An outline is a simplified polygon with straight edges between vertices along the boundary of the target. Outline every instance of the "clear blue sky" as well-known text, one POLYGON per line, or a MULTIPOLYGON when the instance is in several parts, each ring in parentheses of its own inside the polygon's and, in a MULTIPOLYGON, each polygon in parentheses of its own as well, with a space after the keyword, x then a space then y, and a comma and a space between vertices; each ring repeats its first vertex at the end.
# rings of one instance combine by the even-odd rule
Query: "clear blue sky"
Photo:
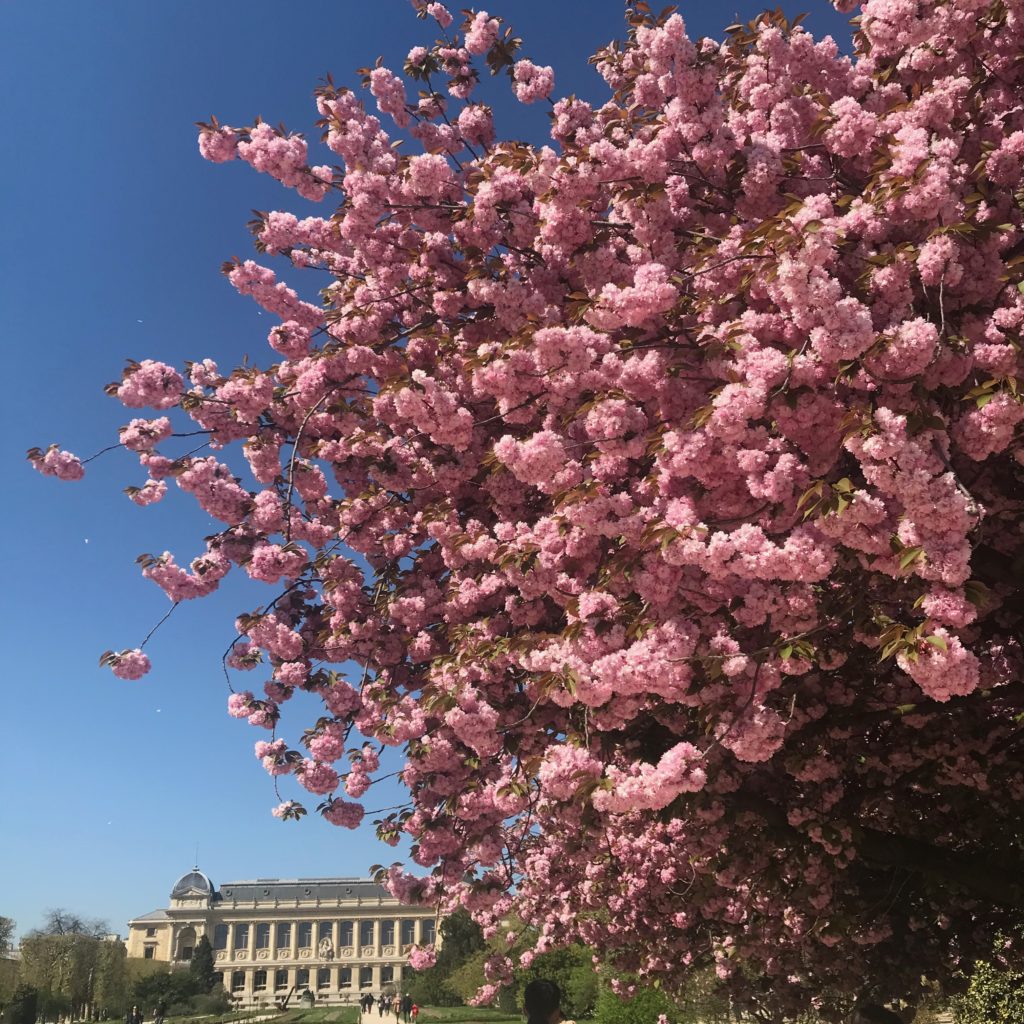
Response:
MULTIPOLYGON (((223 259, 253 253, 245 224, 254 209, 301 209, 301 199, 238 162, 217 168, 198 157, 193 122, 214 114, 229 125, 249 124, 257 114, 316 137, 311 91, 324 73, 357 88, 354 70, 381 55, 396 69, 409 48, 432 38, 405 0, 293 4, 272 0, 0 0, 0 94, 7 140, 0 170, 4 239, 0 293, 8 366, 1 433, 8 505, 3 540, 3 700, 0 709, 6 756, 0 803, 0 915, 15 917, 23 934, 53 905, 104 919, 123 934, 127 918, 165 905, 169 888, 195 857, 213 880, 365 873, 371 863, 394 861, 397 852, 377 843, 368 824, 355 834, 314 819, 284 824, 269 816, 276 801, 270 781, 252 756, 252 743, 268 734, 227 717, 219 662, 235 613, 267 601, 270 590, 235 580, 213 598, 183 605, 149 646, 155 670, 141 682, 121 682, 96 664, 102 650, 135 646, 168 607, 163 592, 137 575, 136 555, 170 549, 187 563, 214 525, 174 488, 162 504, 139 510, 120 491, 144 479, 135 461, 119 452, 90 465, 84 482, 63 485, 35 474, 24 461, 24 449, 56 440, 84 456, 113 441, 128 412, 100 392, 130 357, 180 362, 210 356, 228 368, 246 352, 267 363, 267 320, 218 273, 223 259)), ((590 52, 623 33, 620 0, 494 0, 487 9, 509 19, 525 40, 524 55, 556 69, 556 93, 604 99, 603 84, 585 61, 590 52)), ((482 91, 497 111, 499 133, 541 141, 548 125, 543 110, 510 103, 503 78, 482 91)), ((682 6, 691 34, 720 37, 723 27, 766 6, 749 0, 682 6)), ((784 3, 790 14, 809 6, 815 34, 832 31, 845 49, 849 29, 823 0, 784 3)), ((396 802, 393 789, 370 802, 371 808, 396 802)), ((336 161, 316 145, 310 163, 336 161)), ((244 677, 259 688, 267 674, 244 677)))

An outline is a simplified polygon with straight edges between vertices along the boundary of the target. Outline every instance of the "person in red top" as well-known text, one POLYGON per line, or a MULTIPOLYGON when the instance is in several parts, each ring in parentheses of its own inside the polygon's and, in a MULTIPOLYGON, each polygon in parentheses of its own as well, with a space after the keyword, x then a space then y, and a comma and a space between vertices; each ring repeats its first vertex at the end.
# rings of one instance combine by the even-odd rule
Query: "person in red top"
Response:
POLYGON ((411 1018, 414 1023, 417 1021, 419 1010, 418 1004, 413 1003, 410 1010, 411 1014, 411 1018))

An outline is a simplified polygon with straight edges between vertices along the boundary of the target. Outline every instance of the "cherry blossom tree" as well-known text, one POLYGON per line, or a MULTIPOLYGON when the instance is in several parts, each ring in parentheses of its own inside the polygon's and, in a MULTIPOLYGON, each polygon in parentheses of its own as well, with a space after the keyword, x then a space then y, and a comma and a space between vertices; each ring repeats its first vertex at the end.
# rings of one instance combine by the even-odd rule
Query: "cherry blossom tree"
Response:
MULTIPOLYGON (((200 125, 199 150, 212 162, 240 159, 330 209, 321 217, 269 211, 252 224, 257 252, 308 272, 322 299, 312 303, 256 259, 225 265, 229 283, 278 318, 261 365, 131 363, 109 391, 129 408, 154 410, 120 431, 147 478, 127 493, 141 507, 183 490, 224 526, 189 563, 170 553, 142 558, 142 572, 176 603, 210 594, 232 569, 276 588, 257 612, 240 615, 225 665, 271 678, 230 694, 229 713, 273 734, 255 747, 267 772, 320 798, 317 810, 334 825, 358 826, 382 745, 401 748, 410 806, 376 822, 385 843, 409 835, 422 878, 395 867, 381 873, 398 897, 467 906, 490 938, 514 911, 538 941, 491 957, 483 1000, 520 964, 559 942, 583 941, 611 967, 672 986, 694 968, 714 965, 724 987, 767 1020, 811 1007, 834 1017, 854 992, 913 1001, 926 980, 948 985, 1020 911, 1024 717, 1021 645, 1021 324, 1024 319, 1024 0, 867 0, 848 41, 816 40, 777 11, 726 29, 722 41, 689 39, 680 14, 629 7, 627 39, 592 58, 610 93, 601 107, 556 92, 554 71, 525 59, 512 29, 482 10, 458 25, 441 3, 413 2, 434 41, 410 50, 401 76, 379 64, 360 73, 370 100, 328 81, 315 94, 329 162, 313 166, 304 137, 268 126, 200 125), (507 75, 516 99, 548 109, 551 145, 502 141, 491 109, 472 98, 485 71, 507 75), (297 689, 317 695, 323 712, 302 734, 285 713, 297 689), (175 437, 200 431, 209 450, 176 456, 175 437)), ((58 446, 29 453, 41 472, 77 480, 84 464, 58 446)), ((150 661, 139 647, 103 656, 120 678, 141 677, 150 661)), ((306 808, 291 798, 274 813, 296 819, 306 808)))

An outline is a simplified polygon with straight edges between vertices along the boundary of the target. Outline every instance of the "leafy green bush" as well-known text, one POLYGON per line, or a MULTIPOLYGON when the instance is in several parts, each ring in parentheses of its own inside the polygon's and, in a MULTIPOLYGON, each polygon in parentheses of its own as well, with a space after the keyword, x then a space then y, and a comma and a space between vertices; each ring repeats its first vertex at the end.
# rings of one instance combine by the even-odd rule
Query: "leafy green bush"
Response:
POLYGON ((677 1019, 677 1006, 659 989, 642 987, 632 999, 622 1000, 603 985, 596 1000, 594 1018, 597 1024, 656 1024, 659 1015, 664 1014, 674 1021, 677 1019))
POLYGON ((1024 1024, 1024 972, 1002 969, 990 963, 980 961, 975 964, 967 992, 953 1001, 954 1016, 957 1024, 1024 1024))
POLYGON ((35 1024, 37 1011, 38 994, 35 988, 22 984, 15 989, 10 1002, 3 1013, 6 1024, 35 1024))

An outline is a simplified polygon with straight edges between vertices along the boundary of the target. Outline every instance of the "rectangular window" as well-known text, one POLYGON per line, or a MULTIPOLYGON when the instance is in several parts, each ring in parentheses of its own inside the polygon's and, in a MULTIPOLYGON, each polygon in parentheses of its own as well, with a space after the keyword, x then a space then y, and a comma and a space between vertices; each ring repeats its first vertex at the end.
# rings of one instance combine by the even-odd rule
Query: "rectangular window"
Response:
POLYGON ((341 921, 339 924, 339 945, 344 947, 353 945, 353 921, 341 921))
POLYGON ((226 950, 228 943, 228 938, 229 930, 227 924, 216 924, 214 931, 214 940, 213 947, 217 950, 226 950))
POLYGON ((348 967, 345 967, 340 969, 339 989, 352 989, 352 969, 348 967))
POLYGON ((309 987, 309 969, 301 969, 297 971, 296 983, 296 987, 300 989, 309 987))
POLYGON ((183 946, 181 949, 181 953, 180 958, 184 961, 189 961, 192 959, 193 951, 193 947, 189 946, 183 946))
POLYGON ((146 930, 146 937, 156 937, 156 927, 148 927, 146 930))
POLYGON ((317 938, 318 942, 322 941, 324 938, 333 939, 333 926, 331 922, 320 922, 318 926, 318 931, 317 938))
POLYGON ((307 921, 298 923, 298 934, 297 932, 298 946, 301 948, 307 948, 312 946, 312 922, 307 921))
POLYGON ((219 971, 215 971, 213 975, 214 981, 214 986, 223 986, 223 972, 219 971))
POLYGON ((329 968, 320 968, 317 972, 317 988, 320 990, 328 989, 330 985, 330 974, 331 972, 329 968))
POLYGON ((274 983, 275 991, 280 991, 288 988, 288 971, 285 969, 277 969, 275 972, 275 978, 274 983))
POLYGON ((359 922, 359 945, 365 947, 374 945, 374 922, 371 920, 364 920, 359 922))
POLYGON ((381 945, 394 945, 395 937, 395 928, 394 921, 390 920, 385 920, 381 922, 381 945))
POLYGON ((259 923, 256 927, 256 949, 263 949, 268 948, 270 944, 270 923, 259 923))
POLYGON ((238 992, 244 990, 245 978, 244 972, 240 971, 233 971, 231 978, 231 986, 232 992, 238 992))
POLYGON ((266 970, 258 970, 254 972, 254 991, 266 991, 267 987, 267 974, 266 970))
POLYGON ((291 923, 282 923, 277 925, 277 936, 276 940, 277 948, 290 948, 291 938, 291 923))
POLYGON ((393 984, 394 980, 394 970, 392 966, 388 965, 381 968, 381 982, 382 986, 393 984))
POLYGON ((422 921, 421 928, 422 944, 426 945, 435 942, 435 919, 426 919, 422 921))
POLYGON ((236 924, 234 927, 234 943, 233 948, 236 950, 248 949, 250 930, 249 924, 236 924))
POLYGON ((403 919, 401 922, 401 941, 402 945, 412 945, 415 941, 415 922, 411 919, 403 919))
POLYGON ((359 970, 359 985, 360 989, 371 988, 373 980, 371 967, 361 967, 359 970))
POLYGON ((154 959, 155 951, 155 947, 151 946, 146 946, 144 949, 144 959, 154 959))

